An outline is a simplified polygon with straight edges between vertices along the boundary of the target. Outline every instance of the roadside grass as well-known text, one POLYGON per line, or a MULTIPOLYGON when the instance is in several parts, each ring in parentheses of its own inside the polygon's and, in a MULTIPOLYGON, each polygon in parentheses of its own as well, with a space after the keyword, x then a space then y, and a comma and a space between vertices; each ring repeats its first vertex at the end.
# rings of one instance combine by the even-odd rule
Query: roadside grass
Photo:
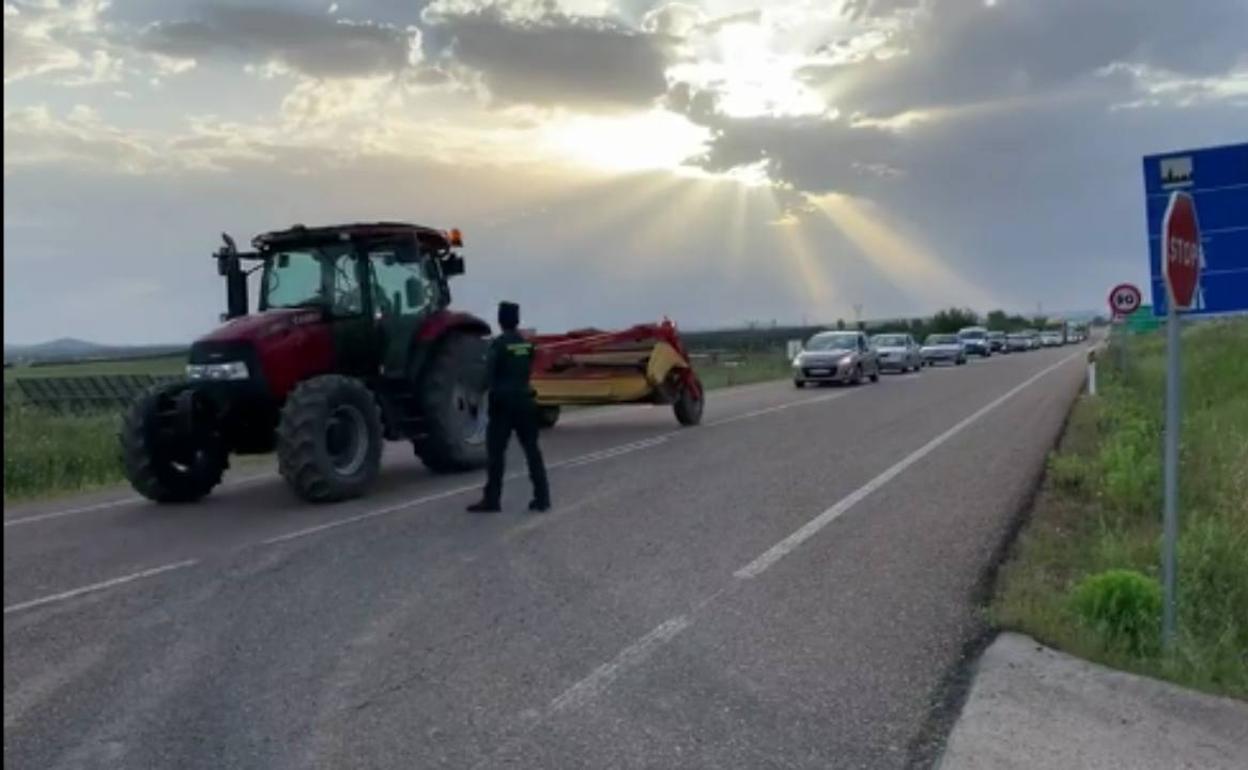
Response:
POLYGON ((1131 570, 1154 582, 1160 579, 1162 486, 1161 449, 1164 396, 1164 332, 1126 340, 1121 367, 1113 366, 1118 350, 1102 357, 1100 394, 1095 398, 1081 397, 1075 405, 1059 448, 1053 453, 1030 519, 1002 572, 991 614, 999 625, 1026 633, 1045 643, 1110 666, 1160 678, 1205 691, 1248 699, 1248 320, 1195 323, 1183 332, 1183 418, 1180 453, 1179 635, 1173 655, 1160 652, 1160 618, 1154 616, 1128 636, 1103 623, 1092 623, 1080 611, 1080 589, 1111 570, 1131 570))
POLYGON ((704 387, 709 390, 766 381, 783 379, 791 375, 789 360, 779 353, 752 353, 744 356, 734 363, 694 363, 697 375, 704 387))
POLYGON ((118 415, 109 413, 86 415, 60 415, 6 403, 4 413, 4 503, 37 497, 83 490, 118 482, 122 478, 116 438, 118 415))
MULTIPOLYGON (((59 415, 23 406, 10 400, 6 387, 4 437, 4 501, 8 503, 65 495, 124 482, 116 438, 119 416, 115 413, 59 415)), ((705 388, 714 389, 783 378, 788 375, 788 365, 782 355, 753 354, 740 359, 738 365, 702 364, 697 370, 705 388)), ((136 361, 101 362, 17 369, 21 376, 65 376, 95 374, 176 373, 183 364, 183 357, 136 361)), ((265 462, 265 456, 232 459, 233 464, 265 462)), ((13 370, 6 370, 6 381, 13 370)))

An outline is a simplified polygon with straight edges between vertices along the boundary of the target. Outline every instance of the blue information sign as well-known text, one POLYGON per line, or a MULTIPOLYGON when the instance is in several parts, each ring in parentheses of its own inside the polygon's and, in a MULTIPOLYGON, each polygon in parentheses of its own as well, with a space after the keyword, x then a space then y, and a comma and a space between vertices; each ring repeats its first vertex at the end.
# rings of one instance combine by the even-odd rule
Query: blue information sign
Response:
POLYGON ((1168 299, 1162 271, 1160 234, 1170 192, 1183 189, 1194 197, 1200 228, 1204 261, 1194 306, 1186 315, 1212 315, 1248 311, 1248 143, 1146 156, 1142 161, 1145 181, 1152 311, 1155 316, 1166 316, 1168 299))

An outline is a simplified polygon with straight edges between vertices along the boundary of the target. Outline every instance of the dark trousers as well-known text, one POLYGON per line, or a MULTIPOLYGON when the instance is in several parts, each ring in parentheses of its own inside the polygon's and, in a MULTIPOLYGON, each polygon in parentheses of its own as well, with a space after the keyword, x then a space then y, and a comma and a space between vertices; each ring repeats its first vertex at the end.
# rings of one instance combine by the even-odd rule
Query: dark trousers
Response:
POLYGON ((514 431, 525 455, 529 476, 533 487, 534 501, 547 506, 551 500, 544 461, 538 443, 538 433, 539 429, 536 406, 531 400, 515 401, 495 400, 491 399, 487 436, 488 463, 487 480, 484 492, 485 501, 494 505, 499 504, 505 467, 505 456, 510 437, 514 431))

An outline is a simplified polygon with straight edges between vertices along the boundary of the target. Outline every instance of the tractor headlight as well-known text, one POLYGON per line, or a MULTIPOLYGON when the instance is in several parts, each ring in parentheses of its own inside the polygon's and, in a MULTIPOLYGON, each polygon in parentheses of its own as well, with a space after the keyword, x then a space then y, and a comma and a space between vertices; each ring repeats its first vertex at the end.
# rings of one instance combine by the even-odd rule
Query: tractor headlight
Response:
POLYGON ((187 379, 196 380, 233 381, 249 379, 250 375, 249 369, 246 363, 241 361, 226 362, 206 364, 189 364, 186 368, 187 379))

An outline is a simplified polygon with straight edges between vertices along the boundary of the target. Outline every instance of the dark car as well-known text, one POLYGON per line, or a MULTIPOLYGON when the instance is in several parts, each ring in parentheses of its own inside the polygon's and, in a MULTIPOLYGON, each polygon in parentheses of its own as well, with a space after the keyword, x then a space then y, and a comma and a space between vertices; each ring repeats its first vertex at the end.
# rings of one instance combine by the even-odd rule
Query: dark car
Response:
POLYGON ((992 348, 988 336, 988 331, 982 327, 966 327, 959 331, 957 336, 968 354, 978 355, 982 357, 989 357, 992 353, 992 348))

